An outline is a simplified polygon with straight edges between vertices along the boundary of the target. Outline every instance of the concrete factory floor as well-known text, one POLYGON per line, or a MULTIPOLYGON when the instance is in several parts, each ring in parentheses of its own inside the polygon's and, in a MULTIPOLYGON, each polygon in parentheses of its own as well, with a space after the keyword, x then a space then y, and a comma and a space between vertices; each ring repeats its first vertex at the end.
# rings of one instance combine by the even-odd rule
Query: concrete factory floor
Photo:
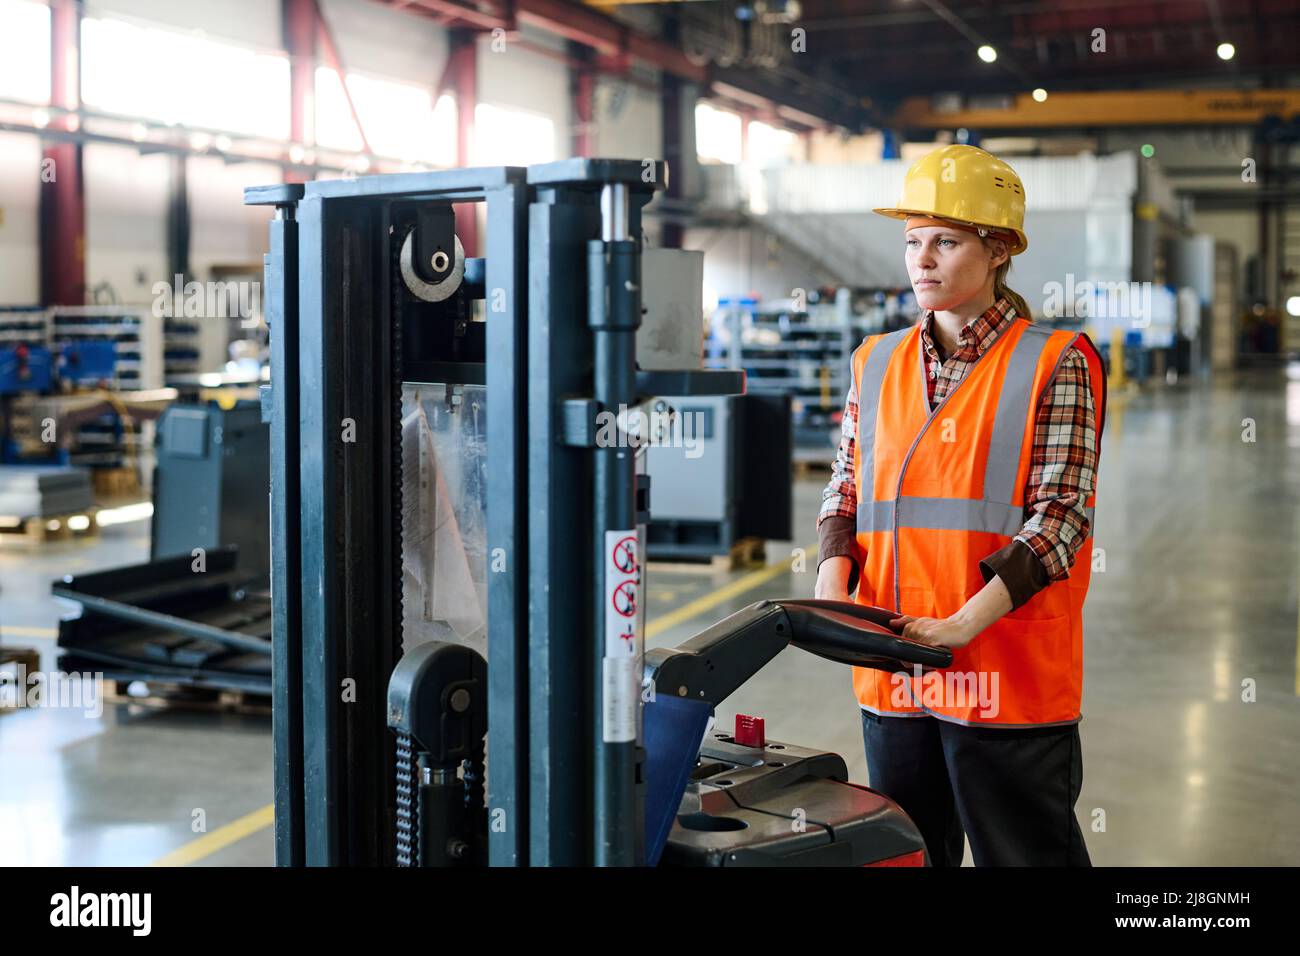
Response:
MULTIPOLYGON (((1300 676, 1297 672, 1297 578, 1300 571, 1300 375, 1289 382, 1281 369, 1262 369, 1209 385, 1161 387, 1113 402, 1104 440, 1096 544, 1105 551, 1105 570, 1095 574, 1087 608, 1083 792, 1076 809, 1097 865, 1300 864, 1300 827, 1294 814, 1300 781, 1300 676), (1246 418, 1254 420, 1255 442, 1241 440, 1246 418), (1243 681, 1255 683, 1255 702, 1243 702, 1243 681)), ((9 864, 146 864, 255 865, 272 863, 270 718, 150 710, 118 704, 94 720, 76 711, 43 709, 0 714, 0 861, 9 864), (206 814, 206 835, 191 830, 197 808, 206 814)), ((812 595, 815 568, 814 519, 825 477, 815 475, 796 483, 796 542, 768 543, 769 570, 726 574, 651 566, 649 598, 650 646, 673 645, 725 614, 762 598, 812 595), (807 571, 793 573, 788 559, 794 547, 808 547, 807 571)), ((724 728, 738 711, 765 716, 770 737, 845 754, 853 780, 866 781, 859 720, 847 669, 791 648, 735 696, 717 717, 724 728)), ((54 622, 67 608, 49 596, 49 582, 61 574, 143 560, 147 553, 147 521, 107 529, 95 544, 55 546, 38 553, 0 553, 0 641, 39 648, 44 669, 54 668, 54 622)))

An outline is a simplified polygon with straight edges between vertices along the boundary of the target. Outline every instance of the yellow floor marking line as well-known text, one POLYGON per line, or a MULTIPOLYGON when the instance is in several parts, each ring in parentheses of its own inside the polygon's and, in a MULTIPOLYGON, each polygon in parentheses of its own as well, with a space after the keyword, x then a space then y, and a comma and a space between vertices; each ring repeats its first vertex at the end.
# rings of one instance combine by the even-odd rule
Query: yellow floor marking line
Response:
POLYGON ((273 823, 274 805, 269 804, 196 839, 161 857, 153 862, 151 866, 185 866, 201 860, 226 847, 254 833, 261 831, 273 823))
POLYGON ((0 636, 9 637, 22 637, 44 639, 56 639, 58 635, 58 628, 51 628, 20 626, 12 626, 0 624, 0 636))
MULTIPOLYGON (((646 637, 651 639, 666 630, 693 618, 728 600, 784 573, 792 572, 791 562, 787 560, 754 570, 711 593, 688 603, 674 611, 657 617, 647 626, 646 637)), ((816 545, 805 547, 804 552, 816 555, 816 545)))

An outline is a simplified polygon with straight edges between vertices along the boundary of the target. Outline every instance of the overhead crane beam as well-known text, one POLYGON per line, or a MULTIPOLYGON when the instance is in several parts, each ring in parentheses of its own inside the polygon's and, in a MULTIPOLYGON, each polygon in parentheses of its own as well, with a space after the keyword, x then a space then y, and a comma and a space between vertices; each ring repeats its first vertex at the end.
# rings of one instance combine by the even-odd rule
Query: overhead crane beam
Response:
POLYGON ((946 129, 966 127, 985 131, 995 129, 1035 129, 1122 126, 1256 125, 1270 115, 1285 118, 1300 114, 1300 89, 1277 89, 1253 90, 1142 90, 1051 93, 1044 102, 1036 102, 1030 93, 1009 94, 1007 107, 970 107, 953 111, 937 110, 927 97, 912 97, 904 100, 884 125, 897 129, 946 129))

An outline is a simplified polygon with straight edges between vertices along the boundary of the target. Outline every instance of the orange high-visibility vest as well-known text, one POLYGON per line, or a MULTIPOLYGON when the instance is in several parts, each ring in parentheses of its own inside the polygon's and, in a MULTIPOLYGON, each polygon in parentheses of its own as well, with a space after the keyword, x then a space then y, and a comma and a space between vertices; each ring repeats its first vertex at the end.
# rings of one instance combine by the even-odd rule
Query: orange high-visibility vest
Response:
MULTIPOLYGON (((1069 346, 1079 345, 1087 359, 1095 404, 1098 445, 1105 413, 1105 381, 1100 354, 1087 335, 1045 329, 1019 316, 1008 323, 946 399, 930 411, 920 323, 892 333, 867 337, 853 354, 852 369, 860 404, 854 475, 858 495, 857 538, 861 560, 857 601, 920 617, 944 618, 953 614, 985 586, 978 562, 1010 543, 1022 526, 1036 410, 1069 346)), ((988 727, 1069 724, 1080 720, 1082 680, 1082 609, 1090 578, 1095 493, 1085 502, 1090 528, 1067 578, 1050 583, 1023 605, 1001 618, 956 652, 950 668, 922 673, 897 673, 854 667, 853 683, 860 707, 877 714, 919 716, 928 713, 945 720, 988 727)))

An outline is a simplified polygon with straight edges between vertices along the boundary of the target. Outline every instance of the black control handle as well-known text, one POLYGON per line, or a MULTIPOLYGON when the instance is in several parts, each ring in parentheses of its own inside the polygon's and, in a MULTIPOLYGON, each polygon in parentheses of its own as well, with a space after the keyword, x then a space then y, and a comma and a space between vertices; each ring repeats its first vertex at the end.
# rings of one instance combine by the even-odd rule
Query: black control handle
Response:
POLYGON ((952 651, 904 639, 888 627, 888 621, 898 615, 886 609, 835 601, 792 599, 758 601, 717 622, 677 647, 646 651, 644 679, 655 686, 656 692, 717 705, 791 644, 835 662, 890 671, 908 671, 914 664, 926 668, 942 668, 952 665, 952 651))
POLYGON ((943 668, 951 665, 953 656, 950 649, 931 646, 903 638, 888 626, 888 622, 900 614, 882 608, 846 602, 809 599, 784 599, 779 602, 789 619, 792 632, 790 643, 817 655, 836 662, 891 671, 906 670, 912 665, 920 665, 924 668, 943 668))

